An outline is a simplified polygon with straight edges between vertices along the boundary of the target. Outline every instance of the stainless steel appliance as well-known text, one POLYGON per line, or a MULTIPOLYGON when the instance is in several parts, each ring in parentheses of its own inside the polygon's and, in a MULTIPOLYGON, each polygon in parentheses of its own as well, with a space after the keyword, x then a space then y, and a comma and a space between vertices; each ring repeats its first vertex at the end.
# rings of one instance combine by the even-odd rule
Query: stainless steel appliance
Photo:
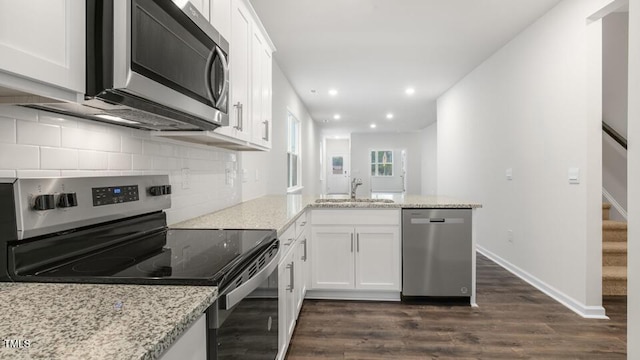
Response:
POLYGON ((32 104, 27 106, 135 128, 158 130, 213 130, 219 126, 228 125, 228 97, 229 87, 228 56, 229 44, 210 24, 189 1, 149 0, 88 0, 86 6, 87 35, 86 66, 86 99, 82 104, 62 103, 32 104))
POLYGON ((278 275, 279 242, 274 230, 173 229, 167 228, 165 210, 171 206, 171 188, 167 176, 123 176, 90 178, 0 179, 0 280, 22 282, 122 283, 166 285, 219 286, 220 297, 206 312, 208 327, 208 359, 275 359, 278 348, 278 275))
POLYGON ((402 300, 412 300, 426 298, 436 299, 457 298, 462 301, 469 302, 472 289, 472 209, 403 209, 402 214, 402 300))

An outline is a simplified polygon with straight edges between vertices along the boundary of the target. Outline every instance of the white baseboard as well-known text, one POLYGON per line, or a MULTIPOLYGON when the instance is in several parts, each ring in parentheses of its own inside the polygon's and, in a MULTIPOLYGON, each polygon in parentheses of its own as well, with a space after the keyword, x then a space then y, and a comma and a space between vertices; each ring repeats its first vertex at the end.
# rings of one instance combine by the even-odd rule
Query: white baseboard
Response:
POLYGON ((476 246, 477 251, 528 283, 555 300, 584 318, 595 319, 609 319, 605 314, 605 309, 601 306, 587 306, 579 302, 567 295, 511 263, 481 246, 476 246))
POLYGON ((394 291, 373 291, 351 290, 314 290, 310 289, 306 291, 305 299, 335 300, 354 300, 377 301, 400 301, 400 292, 394 291))

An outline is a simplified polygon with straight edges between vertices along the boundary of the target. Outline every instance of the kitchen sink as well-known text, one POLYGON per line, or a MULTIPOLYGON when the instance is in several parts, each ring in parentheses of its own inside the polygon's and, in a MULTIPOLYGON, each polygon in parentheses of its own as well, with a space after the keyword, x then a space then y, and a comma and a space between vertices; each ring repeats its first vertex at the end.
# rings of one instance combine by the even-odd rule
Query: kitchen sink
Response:
POLYGON ((371 203, 394 203, 394 201, 390 199, 376 199, 362 198, 359 198, 355 199, 318 199, 314 202, 319 203, 346 203, 350 202, 371 203))

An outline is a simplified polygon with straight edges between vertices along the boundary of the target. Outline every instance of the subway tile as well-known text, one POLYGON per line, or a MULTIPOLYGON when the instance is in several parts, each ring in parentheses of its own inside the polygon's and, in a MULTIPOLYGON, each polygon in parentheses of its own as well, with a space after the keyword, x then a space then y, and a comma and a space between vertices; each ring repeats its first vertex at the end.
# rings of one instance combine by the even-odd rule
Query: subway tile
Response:
POLYGON ((161 144, 157 142, 153 141, 145 140, 143 143, 143 154, 148 155, 161 155, 161 144))
POLYGON ((78 150, 78 169, 85 170, 108 170, 108 153, 102 152, 94 151, 78 150))
POLYGON ((156 170, 167 170, 168 168, 168 158, 160 156, 157 156, 153 157, 153 169, 156 170))
POLYGON ((53 177, 59 177, 61 174, 60 170, 17 170, 17 177, 20 178, 32 178, 53 177))
POLYGON ((58 147, 60 146, 61 133, 60 127, 52 125, 21 120, 17 120, 17 143, 21 144, 58 147))
POLYGON ((77 127, 80 129, 87 130, 95 132, 105 133, 109 132, 108 127, 109 126, 105 124, 100 122, 83 119, 79 119, 78 122, 77 127))
POLYGON ((142 152, 142 140, 130 137, 128 137, 122 136, 121 140, 122 142, 121 147, 121 151, 124 153, 141 154, 142 152))
POLYGON ((182 160, 178 158, 173 158, 169 157, 171 158, 167 158, 167 169, 171 170, 175 170, 183 168, 182 167, 182 160))
POLYGON ((38 169, 40 166, 40 158, 39 149, 37 146, 12 144, 0 144, 0 169, 7 169, 11 170, 20 169, 38 169))
POLYGON ((73 149, 53 148, 42 147, 40 150, 41 159, 40 164, 41 169, 78 169, 78 151, 73 149))
POLYGON ((113 176, 117 176, 121 175, 120 172, 116 171, 92 170, 61 170, 61 177, 96 177, 113 176))
POLYGON ((98 132, 83 129, 67 128, 62 128, 61 147, 70 148, 106 151, 119 152, 121 149, 121 137, 114 134, 98 132))
POLYGON ((132 170, 132 155, 123 153, 109 153, 108 158, 108 168, 111 170, 132 170))
POLYGON ((77 128, 78 121, 74 118, 47 112, 41 111, 38 114, 38 118, 39 122, 43 124, 56 125, 62 127, 70 127, 77 128))
POLYGON ((0 178, 15 178, 16 176, 16 171, 14 170, 0 170, 0 178))
POLYGON ((6 106, 2 105, 4 106, 0 106, 0 116, 6 117, 19 120, 24 120, 38 122, 38 111, 33 109, 17 106, 6 106))
POLYGON ((133 154, 132 157, 132 169, 135 170, 151 170, 153 167, 153 157, 147 155, 143 155, 133 154))
POLYGON ((0 117, 0 143, 16 143, 16 120, 4 117, 0 117))

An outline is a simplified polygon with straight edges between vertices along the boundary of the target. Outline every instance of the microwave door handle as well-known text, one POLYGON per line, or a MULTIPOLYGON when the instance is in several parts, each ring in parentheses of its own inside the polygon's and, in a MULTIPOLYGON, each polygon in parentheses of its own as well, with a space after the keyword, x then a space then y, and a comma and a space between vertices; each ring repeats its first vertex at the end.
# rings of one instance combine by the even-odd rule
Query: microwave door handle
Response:
POLYGON ((223 86, 221 91, 220 96, 215 104, 216 108, 220 108, 220 107, 225 100, 227 96, 228 90, 228 80, 229 74, 227 61, 224 56, 224 54, 220 48, 216 45, 215 52, 219 57, 221 61, 223 68, 223 86))

